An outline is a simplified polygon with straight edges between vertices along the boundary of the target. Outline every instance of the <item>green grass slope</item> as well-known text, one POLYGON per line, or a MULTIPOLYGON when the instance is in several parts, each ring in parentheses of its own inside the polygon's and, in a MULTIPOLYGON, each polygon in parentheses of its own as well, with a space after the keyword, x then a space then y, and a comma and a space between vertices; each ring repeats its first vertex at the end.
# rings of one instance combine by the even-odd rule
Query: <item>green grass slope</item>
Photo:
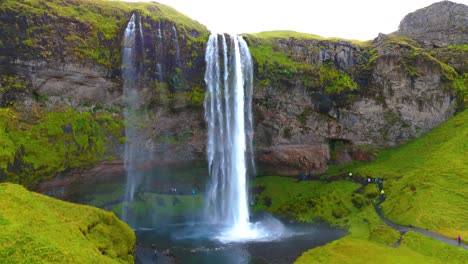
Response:
POLYGON ((39 194, 31 192, 18 185, 3 182, 0 186, 0 258, 2 263, 133 263, 134 257, 135 235, 132 230, 112 213, 88 206, 73 204, 61 201, 39 194))
POLYGON ((464 249, 450 246, 438 241, 436 241, 412 231, 410 231, 403 236, 400 247, 394 247, 368 240, 355 238, 349 236, 332 242, 322 247, 315 248, 304 253, 296 260, 295 264, 334 263, 389 263, 387 264, 400 263, 464 263, 468 257, 468 253, 464 249))
POLYGON ((359 184, 345 180, 331 182, 321 181, 306 181, 298 182, 294 179, 282 177, 261 177, 252 182, 256 195, 253 197, 256 203, 253 209, 258 210, 266 210, 283 217, 295 219, 304 222, 325 222, 334 226, 348 228, 349 235, 320 247, 304 252, 294 263, 434 263, 463 263, 468 257, 468 252, 462 248, 444 244, 429 237, 411 231, 402 235, 396 230, 386 225, 379 217, 373 207, 373 202, 376 198, 378 189, 374 183, 361 189, 359 184))
MULTIPOLYGON (((298 182, 294 179, 277 177, 262 177, 254 180, 252 184, 255 195, 255 209, 269 211, 281 216, 290 217, 305 222, 324 221, 332 225, 348 228, 349 235, 325 245, 305 252, 297 259, 297 263, 466 263, 468 252, 460 247, 451 246, 415 232, 410 231, 402 235, 381 221, 373 207, 373 203, 378 197, 378 189, 376 184, 371 184, 361 189, 359 184, 349 181, 306 181, 298 182)), ((352 171, 356 175, 384 178, 384 189, 387 195, 386 201, 381 204, 385 216, 395 222, 429 229, 455 239, 459 233, 464 238, 468 237, 468 209, 466 205, 468 198, 468 164, 466 160, 468 149, 468 111, 464 111, 418 139, 396 148, 382 151, 378 159, 373 162, 356 164, 339 168, 340 173, 352 171)))
POLYGON ((382 152, 378 159, 371 163, 355 165, 346 169, 365 175, 384 178, 384 187, 388 199, 382 204, 384 215, 394 222, 405 225, 411 225, 431 230, 450 237, 455 237, 460 234, 464 237, 468 237, 468 209, 467 205, 468 197, 468 110, 465 110, 438 127, 419 138, 402 146, 382 152))

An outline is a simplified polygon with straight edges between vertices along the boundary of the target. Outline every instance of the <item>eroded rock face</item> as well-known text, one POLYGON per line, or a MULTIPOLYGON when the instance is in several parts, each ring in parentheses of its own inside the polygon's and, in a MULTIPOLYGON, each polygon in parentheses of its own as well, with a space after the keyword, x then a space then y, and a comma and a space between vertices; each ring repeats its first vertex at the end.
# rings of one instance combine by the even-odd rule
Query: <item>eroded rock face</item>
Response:
POLYGON ((332 61, 336 66, 342 69, 349 69, 363 60, 359 57, 359 53, 363 50, 359 46, 351 44, 350 42, 344 41, 313 40, 304 40, 292 38, 287 39, 278 39, 277 48, 285 53, 290 53, 295 60, 299 62, 304 62, 319 66, 328 61, 332 61))
POLYGON ((330 160, 328 145, 326 144, 301 144, 299 145, 284 145, 272 146, 263 150, 261 155, 257 156, 258 164, 262 167, 263 173, 268 174, 297 175, 303 172, 306 173, 322 173, 326 171, 328 161, 330 160))
POLYGON ((409 14, 402 20, 396 33, 400 35, 410 36, 416 39, 428 47, 444 47, 450 45, 457 45, 466 44, 468 41, 468 32, 467 28, 468 22, 468 6, 447 1, 443 1, 431 5, 425 8, 421 9, 409 14))
POLYGON ((106 78, 103 69, 99 70, 100 67, 92 68, 76 64, 64 64, 61 68, 57 68, 52 65, 41 64, 37 65, 31 65, 31 62, 17 62, 12 67, 27 73, 27 76, 30 81, 32 93, 39 95, 46 95, 49 102, 56 105, 66 105, 75 108, 85 105, 95 105, 110 106, 119 103, 119 99, 122 93, 120 81, 106 78))
MULTIPOLYGON (((375 48, 377 52, 368 72, 369 76, 365 85, 359 87, 359 92, 335 95, 309 90, 301 86, 285 89, 281 87, 256 87, 254 98, 255 122, 256 126, 255 135, 258 159, 264 167, 277 168, 280 172, 289 173, 311 169, 315 173, 325 171, 329 162, 340 164, 356 160, 371 160, 376 157, 370 150, 355 148, 360 145, 368 145, 376 147, 383 147, 397 145, 419 136, 441 123, 454 114, 456 101, 453 91, 446 88, 444 81, 446 76, 442 65, 423 53, 417 54, 412 48, 397 44, 377 41, 375 48), (336 141, 345 142, 350 146, 346 149, 338 150, 333 156, 329 154, 335 152, 334 145, 336 141), (279 167, 284 166, 290 165, 289 169, 279 167)), ((292 45, 284 49, 297 50, 292 45)), ((308 49, 301 45, 300 49, 308 49)))

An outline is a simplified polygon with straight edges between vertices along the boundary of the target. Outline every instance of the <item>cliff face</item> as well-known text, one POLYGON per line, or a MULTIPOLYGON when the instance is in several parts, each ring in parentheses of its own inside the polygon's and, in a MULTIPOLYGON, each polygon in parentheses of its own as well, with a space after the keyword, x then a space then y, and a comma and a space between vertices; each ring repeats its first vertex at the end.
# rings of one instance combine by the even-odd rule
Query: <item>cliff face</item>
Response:
MULTIPOLYGON (((275 172, 296 173, 302 170, 310 170, 323 173, 330 161, 338 164, 354 160, 368 160, 374 157, 373 150, 368 146, 379 147, 397 145, 422 134, 441 123, 455 112, 455 92, 448 87, 457 75, 454 69, 442 62, 437 60, 419 47, 416 43, 396 37, 382 35, 367 46, 359 46, 343 41, 310 40, 280 39, 273 45, 273 49, 285 54, 294 62, 304 62, 311 67, 285 78, 289 83, 287 90, 282 84, 268 82, 263 88, 260 79, 255 94, 257 157, 262 164, 275 172), (350 75, 357 84, 357 88, 337 92, 329 90, 326 82, 307 83, 302 75, 304 71, 320 80, 328 76, 320 69, 331 64, 344 75, 350 75)), ((251 41, 251 48, 255 58, 256 45, 255 41, 251 41)))
POLYGON ((416 11, 405 16, 401 22, 398 31, 395 33, 404 36, 409 36, 417 40, 427 47, 444 47, 450 45, 462 45, 467 43, 468 35, 468 31, 467 27, 468 21, 468 6, 447 1, 444 1, 435 3, 425 8, 416 11))
MULTIPOLYGON (((103 159, 120 159, 125 140, 122 118, 123 105, 121 71, 121 56, 123 33, 132 14, 136 14, 143 38, 138 59, 141 66, 138 73, 142 80, 140 90, 143 95, 140 123, 142 128, 136 140, 141 141, 143 147, 149 146, 152 150, 154 142, 147 139, 159 139, 163 147, 172 140, 171 131, 181 131, 178 122, 166 122, 155 130, 154 120, 203 120, 202 104, 203 100, 204 46, 208 33, 206 28, 166 6, 152 3, 140 4, 103 1, 60 1, 4 1, 0 9, 0 113, 2 117, 0 135, 0 180, 9 180, 33 187, 39 182, 75 167, 87 166, 103 159)), ((180 159, 194 159, 193 155, 182 155, 180 159)), ((163 153, 165 148, 154 148, 163 153)), ((188 135, 187 131, 180 134, 188 135)))
MULTIPOLYGON (((126 24, 133 13, 137 15, 138 26, 143 35, 138 54, 141 102, 138 134, 132 140, 154 157, 154 161, 182 161, 205 158, 206 134, 203 105, 205 84, 203 78, 205 69, 204 55, 208 32, 204 27, 161 4, 132 4, 117 2, 98 1, 85 8, 72 1, 56 1, 52 2, 8 1, 0 10, 0 106, 23 117, 19 122, 6 124, 5 133, 0 132, 11 144, 2 146, 6 151, 0 152, 0 177, 20 182, 24 182, 24 175, 18 179, 18 171, 39 166, 27 157, 36 155, 13 139, 9 130, 26 131, 17 124, 32 123, 23 113, 39 110, 49 113, 62 112, 70 108, 78 112, 89 113, 89 123, 97 119, 95 130, 86 130, 89 140, 88 149, 98 141, 92 136, 118 132, 111 141, 100 143, 99 157, 120 158, 124 141, 122 128, 97 120, 99 115, 106 114, 117 120, 122 116, 121 43, 126 24)), ((254 60, 255 76, 253 106, 254 111, 256 160, 263 173, 295 174, 302 171, 324 172, 329 164, 339 164, 355 160, 372 160, 375 156, 375 149, 399 144, 424 133, 453 115, 457 108, 463 108, 466 101, 466 89, 468 80, 465 45, 458 45, 466 32, 466 23, 451 27, 451 47, 433 48, 413 34, 439 42, 437 37, 432 38, 418 23, 403 22, 398 34, 380 35, 373 42, 357 43, 341 40, 328 40, 310 35, 291 32, 270 32, 243 36, 249 45, 254 60)), ((42 147, 64 141, 64 135, 73 134, 64 147, 81 140, 73 131, 79 131, 79 121, 70 122, 64 118, 52 127, 63 128, 55 133, 38 129, 35 138, 46 137, 42 147)), ((96 158, 72 165, 65 163, 57 168, 46 171, 49 177, 73 167, 94 163, 96 158)), ((466 13, 466 6, 450 5, 451 14, 466 13)), ((79 148, 72 155, 82 156, 86 148, 79 148)), ((42 122, 40 118, 34 120, 39 126, 42 122)))

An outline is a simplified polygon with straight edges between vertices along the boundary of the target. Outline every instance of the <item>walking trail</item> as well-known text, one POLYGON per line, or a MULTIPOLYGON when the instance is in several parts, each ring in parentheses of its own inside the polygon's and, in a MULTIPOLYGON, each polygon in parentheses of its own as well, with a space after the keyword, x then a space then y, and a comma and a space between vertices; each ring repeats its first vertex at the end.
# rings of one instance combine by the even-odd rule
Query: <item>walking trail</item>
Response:
MULTIPOLYGON (((389 226, 399 231, 401 235, 402 235, 409 231, 414 231, 419 233, 450 245, 457 246, 459 246, 456 238, 449 238, 437 233, 435 233, 425 229, 415 227, 399 225, 392 222, 383 216, 381 209, 381 208, 378 204, 374 204, 374 207, 377 213, 381 219, 383 221, 389 226)), ((468 250, 468 245, 462 242, 460 246, 466 250, 468 250)), ((399 241, 394 244, 394 246, 399 246, 401 239, 399 241)))

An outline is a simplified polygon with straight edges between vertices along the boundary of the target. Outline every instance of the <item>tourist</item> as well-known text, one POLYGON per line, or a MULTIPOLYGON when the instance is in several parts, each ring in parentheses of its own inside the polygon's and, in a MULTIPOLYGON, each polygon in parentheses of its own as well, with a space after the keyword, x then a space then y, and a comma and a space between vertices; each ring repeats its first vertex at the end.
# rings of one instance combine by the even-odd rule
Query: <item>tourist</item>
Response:
POLYGON ((380 193, 380 200, 382 203, 385 199, 385 194, 383 193, 385 193, 383 189, 382 189, 380 193))
POLYGON ((298 181, 305 181, 306 180, 306 176, 305 172, 302 172, 300 175, 300 180, 298 181))
POLYGON ((458 235, 457 241, 458 239, 458 244, 460 247, 461 243, 461 239, 462 240, 460 235, 458 235))
POLYGON ((380 190, 384 189, 383 188, 383 180, 380 180, 380 178, 377 182, 379 189, 380 190))

